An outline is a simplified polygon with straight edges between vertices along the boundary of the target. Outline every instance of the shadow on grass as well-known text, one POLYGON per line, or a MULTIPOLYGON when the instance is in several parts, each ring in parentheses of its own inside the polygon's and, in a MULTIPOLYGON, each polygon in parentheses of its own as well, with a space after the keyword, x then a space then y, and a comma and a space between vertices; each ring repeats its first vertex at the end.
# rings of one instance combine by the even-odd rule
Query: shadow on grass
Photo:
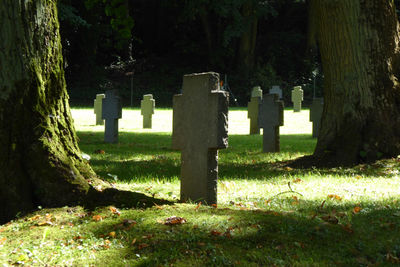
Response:
MULTIPOLYGON (((177 179, 180 174, 180 151, 171 150, 171 134, 120 132, 118 144, 107 144, 103 142, 103 132, 78 132, 80 149, 91 156, 90 164, 99 176, 107 180, 111 180, 116 177, 121 181, 133 181, 168 180, 177 179)), ((378 165, 369 165, 353 168, 329 168, 325 169, 309 168, 287 168, 289 162, 297 157, 311 154, 317 141, 309 135, 281 135, 281 153, 262 153, 262 135, 230 135, 229 140, 229 147, 219 151, 219 176, 223 179, 265 179, 285 175, 358 175, 379 173, 382 168, 378 165)))
POLYGON ((384 203, 377 203, 363 206, 363 212, 354 214, 352 204, 342 206, 333 213, 333 209, 320 209, 320 203, 305 201, 301 204, 308 207, 302 214, 295 212, 282 212, 241 210, 225 208, 219 209, 203 207, 196 210, 192 204, 178 209, 186 214, 187 223, 168 227, 156 221, 168 217, 173 207, 160 207, 149 209, 146 213, 133 211, 128 217, 139 223, 129 230, 119 230, 117 225, 102 223, 92 230, 95 236, 101 236, 105 233, 116 231, 116 236, 123 236, 124 248, 119 251, 119 258, 113 261, 127 260, 140 266, 158 266, 162 264, 180 264, 184 266, 229 266, 233 265, 246 266, 362 266, 377 264, 388 266, 400 263, 400 217, 395 215, 398 210, 390 207, 383 209, 384 203), (325 216, 336 216, 339 222, 327 223, 325 216), (344 213, 346 217, 332 215, 344 213), (130 244, 135 238, 135 245, 130 244))

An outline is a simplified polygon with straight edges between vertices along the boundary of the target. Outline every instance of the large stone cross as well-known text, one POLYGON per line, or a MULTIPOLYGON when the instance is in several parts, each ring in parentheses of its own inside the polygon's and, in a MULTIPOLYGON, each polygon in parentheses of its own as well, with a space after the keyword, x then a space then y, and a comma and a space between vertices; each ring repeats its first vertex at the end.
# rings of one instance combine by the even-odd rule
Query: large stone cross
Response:
POLYGON ((182 94, 175 95, 173 98, 173 123, 172 148, 181 150, 181 200, 204 201, 209 205, 217 202, 218 155, 218 149, 226 148, 228 145, 228 106, 229 96, 227 92, 219 90, 219 76, 217 73, 209 72, 196 74, 184 75, 183 79, 182 94))
POLYGON ((262 100, 260 105, 259 122, 260 128, 263 128, 263 152, 279 152, 280 148, 279 133, 279 127, 283 125, 283 102, 278 99, 278 95, 274 94, 265 94, 262 100))
POLYGON ((313 124, 312 133, 312 137, 314 137, 315 138, 319 136, 319 130, 322 116, 323 108, 323 98, 314 98, 311 106, 310 107, 310 119, 309 119, 313 124))
POLYGON ((258 123, 259 105, 261 102, 262 96, 262 92, 261 88, 259 86, 252 88, 251 96, 251 100, 248 104, 248 117, 250 120, 250 134, 258 134, 260 133, 260 129, 258 123))
POLYGON ((143 96, 143 100, 141 100, 141 114, 143 117, 143 128, 152 128, 152 115, 154 114, 155 106, 155 101, 152 94, 147 94, 143 96))
POLYGON ((299 112, 301 111, 301 107, 303 99, 303 91, 301 88, 301 86, 295 86, 293 90, 291 92, 291 99, 293 103, 293 108, 294 112, 299 112))
POLYGON ((96 116, 96 125, 103 125, 104 123, 103 119, 102 118, 102 99, 105 98, 105 94, 96 94, 96 98, 94 101, 94 112, 96 116))
POLYGON ((122 116, 122 107, 120 99, 117 90, 110 90, 105 92, 105 97, 102 101, 102 117, 105 121, 105 128, 104 141, 107 143, 118 143, 118 121, 122 116))

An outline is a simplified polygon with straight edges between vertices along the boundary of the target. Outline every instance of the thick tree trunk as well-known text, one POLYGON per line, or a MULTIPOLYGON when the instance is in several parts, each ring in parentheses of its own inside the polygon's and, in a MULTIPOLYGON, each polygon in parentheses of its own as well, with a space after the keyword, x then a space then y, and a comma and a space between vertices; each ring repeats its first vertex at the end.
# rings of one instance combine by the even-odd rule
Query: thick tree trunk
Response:
MULTIPOLYGON (((15 0, 4 0, 0 6, 0 204, 0 223, 10 219, 20 212, 30 211, 39 205, 49 207, 79 204, 99 205, 114 201, 127 203, 127 191, 119 196, 116 191, 111 189, 100 192, 94 189, 88 181, 100 183, 90 166, 82 159, 74 129, 69 107, 64 76, 56 5, 56 1, 42 0, 33 1, 15 0)), ((139 198, 146 198, 138 195, 130 195, 139 198)))
POLYGON ((397 78, 399 71, 399 26, 393 0, 338 0, 334 1, 316 0, 310 0, 310 36, 312 41, 317 44, 321 54, 324 77, 324 109, 322 119, 321 129, 314 156, 327 165, 343 165, 356 163, 362 161, 374 160, 380 157, 391 157, 400 154, 400 90, 397 78))
POLYGON ((258 27, 258 18, 256 13, 255 4, 253 0, 248 0, 243 4, 242 11, 242 15, 245 21, 244 30, 240 38, 238 50, 238 66, 241 71, 245 77, 248 77, 254 67, 255 59, 255 50, 257 37, 258 27))

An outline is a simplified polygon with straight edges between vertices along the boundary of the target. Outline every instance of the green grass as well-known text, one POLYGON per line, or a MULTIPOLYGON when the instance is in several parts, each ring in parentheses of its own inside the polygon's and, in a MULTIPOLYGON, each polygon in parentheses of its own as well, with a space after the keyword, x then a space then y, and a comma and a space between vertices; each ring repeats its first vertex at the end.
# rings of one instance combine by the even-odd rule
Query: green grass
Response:
MULTIPOLYGON (((16 264, 34 266, 148 266, 395 266, 400 264, 400 198, 399 159, 384 160, 371 165, 359 165, 352 168, 317 169, 294 169, 286 167, 282 162, 312 153, 317 140, 311 138, 311 125, 308 121, 308 109, 297 114, 285 109, 285 126, 281 127, 281 153, 261 153, 262 137, 258 135, 248 136, 249 126, 245 109, 235 108, 229 113, 229 148, 219 152, 218 208, 188 203, 154 207, 146 209, 120 209, 119 213, 109 207, 101 207, 94 211, 84 210, 80 207, 67 207, 55 209, 42 209, 0 227, 0 262, 5 266, 16 264), (163 224, 164 220, 173 215, 185 218, 186 223, 172 226, 163 224)), ((138 109, 124 109, 120 125, 119 144, 103 144, 103 126, 94 126, 95 119, 91 109, 72 109, 82 151, 91 156, 90 163, 98 175, 121 189, 137 191, 160 198, 176 201, 179 197, 180 152, 171 150, 172 111, 168 109, 157 109, 153 119, 153 129, 142 130, 142 120, 138 109), (103 150, 105 154, 96 154, 96 150, 103 150)))

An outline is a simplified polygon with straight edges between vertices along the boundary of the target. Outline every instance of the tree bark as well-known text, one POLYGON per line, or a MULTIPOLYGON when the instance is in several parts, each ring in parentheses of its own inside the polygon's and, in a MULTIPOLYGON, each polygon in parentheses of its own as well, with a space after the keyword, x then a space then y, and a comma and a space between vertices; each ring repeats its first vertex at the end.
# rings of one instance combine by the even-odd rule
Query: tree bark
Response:
POLYGON ((246 78, 248 77, 254 67, 255 59, 255 51, 257 38, 258 26, 258 18, 256 13, 255 4, 253 0, 248 0, 243 3, 242 11, 242 15, 245 21, 244 30, 240 37, 239 45, 238 50, 238 66, 246 78))
POLYGON ((94 189, 93 184, 105 188, 106 184, 98 179, 88 163, 83 160, 78 145, 69 106, 64 75, 57 14, 56 0, 25 1, 21 0, 4 0, 0 6, 0 204, 0 223, 7 221, 19 213, 30 211, 38 206, 51 207, 80 204, 92 206, 110 203, 137 203, 140 199, 151 203, 150 198, 137 194, 126 192, 119 194, 117 190, 107 189, 101 192, 94 189))
POLYGON ((400 154, 400 90, 397 78, 399 71, 399 25, 393 0, 336 0, 332 1, 316 0, 310 0, 309 12, 311 44, 317 44, 321 55, 324 78, 324 109, 321 124, 321 129, 314 155, 323 165, 346 165, 366 161, 376 160, 381 157, 392 157, 400 154))

